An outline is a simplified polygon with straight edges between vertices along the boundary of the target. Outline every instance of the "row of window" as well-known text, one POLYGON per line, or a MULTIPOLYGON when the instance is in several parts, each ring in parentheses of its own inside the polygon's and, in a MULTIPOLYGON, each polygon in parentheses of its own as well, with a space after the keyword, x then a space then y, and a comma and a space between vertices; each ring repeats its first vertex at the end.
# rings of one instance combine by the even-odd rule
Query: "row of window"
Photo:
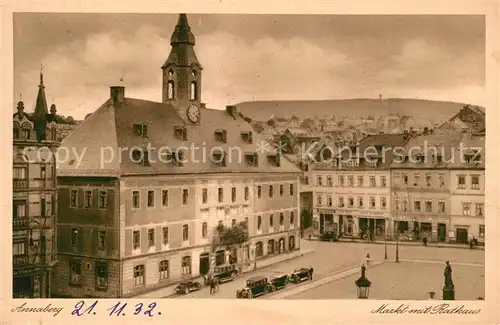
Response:
MULTIPOLYGON (((410 183, 410 176, 406 173, 394 173, 394 181, 395 185, 400 185, 420 187, 423 186, 429 188, 433 186, 433 175, 429 173, 425 174, 422 180, 420 174, 418 173, 413 174, 413 178, 410 183)), ((445 188, 445 179, 444 174, 437 174, 438 188, 445 188)))
MULTIPOLYGON (((267 185, 268 189, 268 197, 271 198, 275 197, 276 188, 272 185, 267 185)), ((285 186, 281 183, 278 188, 279 188, 279 197, 283 197, 285 194, 285 186)), ((294 190, 294 184, 289 184, 288 192, 290 196, 293 196, 295 191, 294 190)), ((262 186, 258 185, 260 186, 257 186, 257 198, 260 199, 262 198, 262 186)))
MULTIPOLYGON (((27 214, 26 205, 26 200, 14 200, 13 203, 13 219, 19 219, 26 218, 27 214)), ((53 206, 55 201, 52 198, 52 203, 51 202, 47 202, 47 198, 40 198, 40 202, 31 202, 34 203, 40 203, 40 216, 43 217, 50 216, 50 205, 52 204, 52 211, 54 210, 54 206, 53 206)))
MULTIPOLYGON (((369 176, 368 184, 365 184, 364 177, 362 176, 357 176, 356 183, 353 175, 348 175, 347 177, 343 175, 337 175, 337 184, 334 186, 342 187, 346 186, 351 187, 357 186, 358 187, 363 187, 367 185, 370 187, 377 187, 376 176, 369 176)), ((316 178, 316 182, 317 186, 325 186, 334 187, 333 176, 326 176, 318 175, 316 178), (324 183, 324 178, 326 180, 324 183)), ((387 187, 387 180, 386 176, 380 176, 379 187, 387 187)))
MULTIPOLYGON (((107 263, 98 261, 94 263, 94 267, 95 271, 94 276, 95 285, 95 289, 99 291, 106 291, 108 286, 108 267, 107 263)), ((77 286, 82 285, 82 262, 80 261, 73 260, 69 262, 70 278, 70 285, 77 286)), ((87 266, 89 269, 91 264, 87 264, 87 266)))
MULTIPOLYGON (((290 225, 294 225, 295 219, 295 212, 290 210, 289 215, 289 223, 290 225)), ((268 218, 268 223, 269 227, 274 227, 274 224, 275 214, 270 214, 268 218)), ((257 217, 257 231, 263 230, 262 229, 262 216, 260 215, 258 216, 257 217)), ((279 212, 279 225, 282 226, 284 225, 284 220, 285 216, 283 212, 279 212)))
MULTIPOLYGON (((25 123, 21 126, 20 127, 18 123, 14 123, 13 130, 13 139, 23 140, 35 140, 31 138, 34 133, 32 130, 31 126, 29 123, 25 123)), ((57 136, 57 132, 56 128, 51 128, 53 129, 47 129, 47 131, 45 137, 46 140, 56 140, 57 136)))
MULTIPOLYGON (((141 264, 135 266, 133 271, 134 285, 137 286, 145 286, 145 265, 141 264)), ((159 280, 168 280, 170 277, 170 262, 167 260, 163 260, 158 263, 158 274, 159 280)), ((192 261, 191 256, 184 256, 181 260, 181 275, 188 275, 192 274, 192 261)))
MULTIPOLYGON (((396 211, 411 212, 434 212, 433 200, 426 200, 414 199, 412 206, 409 205, 408 200, 404 199, 400 201, 396 199, 395 202, 395 207, 396 211)), ((464 202, 462 205, 462 215, 472 215, 472 203, 464 202)), ((484 204, 480 203, 475 203, 475 216, 484 216, 484 204)), ((446 205, 444 200, 439 200, 437 203, 437 212, 442 213, 446 213, 446 205)))
MULTIPOLYGON (((82 206, 86 209, 107 209, 108 203, 108 199, 107 190, 83 190, 83 202, 82 206), (96 194, 94 197, 94 192, 96 194)), ((78 208, 79 204, 79 199, 78 190, 72 189, 70 192, 70 208, 78 208)))
MULTIPOLYGON (((344 196, 337 196, 337 207, 342 208, 346 207, 351 208, 357 207, 358 208, 364 208, 364 196, 357 196, 357 200, 352 196, 348 196, 346 201, 344 196)), ((333 206, 333 195, 326 195, 326 198, 322 195, 318 194, 316 200, 318 206, 322 206, 324 205, 329 206, 333 206)), ((379 209, 387 209, 387 197, 379 197, 379 209)), ((368 208, 376 208, 376 196, 370 196, 368 200, 368 208)))
POLYGON ((470 175, 470 182, 471 183, 467 184, 467 176, 465 175, 458 175, 457 178, 457 188, 462 189, 466 189, 468 184, 469 185, 471 189, 476 189, 476 190, 480 189, 480 185, 479 181, 480 177, 479 175, 470 175))
MULTIPOLYGON (((13 179, 16 180, 26 180, 27 178, 27 171, 28 171, 27 167, 14 167, 13 170, 13 179)), ((40 164, 40 171, 39 178, 42 179, 46 179, 46 174, 47 166, 42 164, 41 166, 40 164)))

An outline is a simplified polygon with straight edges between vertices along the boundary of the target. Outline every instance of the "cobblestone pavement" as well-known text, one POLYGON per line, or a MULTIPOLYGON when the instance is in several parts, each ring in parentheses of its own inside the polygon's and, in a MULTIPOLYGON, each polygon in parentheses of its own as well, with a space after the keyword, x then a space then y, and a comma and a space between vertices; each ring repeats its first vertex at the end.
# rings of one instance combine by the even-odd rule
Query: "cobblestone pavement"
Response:
MULTIPOLYGON (((389 262, 367 270, 366 277, 372 282, 369 299, 410 300, 423 300, 430 299, 428 292, 435 291, 435 299, 441 299, 444 282, 444 263, 408 262, 397 263, 389 262)), ((485 297, 485 268, 481 265, 454 263, 450 262, 453 272, 453 280, 455 287, 455 300, 475 300, 479 297, 485 297)), ((300 293, 286 298, 289 299, 356 299, 356 287, 354 282, 360 275, 360 271, 358 273, 300 293)))
MULTIPOLYGON (((314 280, 336 272, 359 266, 365 261, 366 254, 370 253, 372 261, 384 261, 384 245, 361 243, 333 243, 301 240, 301 249, 311 249, 315 251, 301 257, 276 264, 251 272, 243 274, 233 281, 221 284, 219 293, 213 296, 210 295, 208 287, 185 296, 172 296, 179 299, 202 298, 235 298, 236 290, 243 288, 248 278, 259 275, 267 275, 273 272, 285 272, 290 273, 293 269, 311 265, 314 269, 314 280)), ((475 264, 484 264, 485 259, 484 251, 480 250, 411 246, 399 246, 400 260, 434 261, 439 264, 429 266, 439 269, 440 279, 442 282, 442 270, 444 266, 444 261, 449 260, 452 265, 456 262, 475 264)), ((395 246, 388 246, 388 262, 395 260, 395 246)), ((474 270, 484 272, 484 268, 471 266, 474 270)), ((375 269, 385 268, 385 266, 380 266, 375 269)))

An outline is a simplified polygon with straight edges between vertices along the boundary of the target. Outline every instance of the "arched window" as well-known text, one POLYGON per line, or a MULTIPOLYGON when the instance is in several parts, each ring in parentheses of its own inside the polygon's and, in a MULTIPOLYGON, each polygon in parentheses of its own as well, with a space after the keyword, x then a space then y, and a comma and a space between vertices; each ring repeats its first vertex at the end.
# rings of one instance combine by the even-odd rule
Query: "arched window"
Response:
POLYGON ((275 241, 272 239, 268 241, 268 245, 267 250, 268 255, 273 254, 274 254, 275 248, 275 241))
POLYGON ((170 80, 167 84, 167 98, 170 100, 174 99, 174 81, 170 80))
POLYGON ((263 256, 263 243, 259 241, 259 242, 256 243, 256 252, 255 250, 256 257, 260 257, 263 256))
POLYGON ((182 268, 182 274, 185 275, 191 274, 191 256, 186 256, 182 258, 181 266, 182 268))
POLYGON ((16 139, 20 137, 20 127, 19 123, 15 122, 13 124, 13 139, 16 139))
POLYGON ((294 250, 295 248, 295 238, 294 236, 290 236, 289 239, 289 250, 294 250))
POLYGON ((196 81, 192 81, 191 83, 190 90, 190 100, 196 100, 197 98, 197 85, 196 81))
POLYGON ((23 123, 22 128, 22 137, 25 139, 30 139, 31 137, 31 125, 28 123, 23 123))
POLYGON ((169 77, 173 77, 174 75, 174 70, 172 69, 171 68, 168 72, 169 77))
POLYGON ((138 286, 144 285, 145 275, 145 269, 144 265, 138 265, 134 267, 134 283, 137 287, 138 286))

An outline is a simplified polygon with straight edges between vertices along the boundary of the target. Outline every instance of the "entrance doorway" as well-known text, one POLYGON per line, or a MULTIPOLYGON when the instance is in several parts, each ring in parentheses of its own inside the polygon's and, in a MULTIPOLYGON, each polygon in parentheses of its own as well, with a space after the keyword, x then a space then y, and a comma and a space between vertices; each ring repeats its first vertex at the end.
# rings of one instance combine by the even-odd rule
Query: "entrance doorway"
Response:
POLYGON ((205 275, 209 272, 210 266, 210 261, 208 252, 203 254, 201 254, 199 260, 199 271, 200 275, 205 275))
POLYGON ((32 279, 33 278, 26 276, 22 277, 18 277, 14 278, 13 285, 13 297, 16 298, 33 298, 33 294, 32 279))
POLYGON ((456 231, 456 242, 459 243, 463 244, 467 244, 468 240, 468 230, 465 228, 457 228, 456 231))
POLYGON ((438 237, 438 241, 441 242, 445 242, 446 240, 446 224, 440 223, 439 222, 437 231, 438 237))

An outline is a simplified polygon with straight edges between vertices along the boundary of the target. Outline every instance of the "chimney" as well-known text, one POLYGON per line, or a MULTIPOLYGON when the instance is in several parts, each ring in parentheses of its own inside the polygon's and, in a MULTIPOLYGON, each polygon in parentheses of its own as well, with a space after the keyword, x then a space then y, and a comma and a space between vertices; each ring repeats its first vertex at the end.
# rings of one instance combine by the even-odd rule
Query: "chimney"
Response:
POLYGON ((110 89, 110 96, 113 102, 113 104, 122 103, 124 102, 125 98, 125 87, 123 86, 111 86, 110 89))
POLYGON ((227 107, 226 105, 226 110, 229 115, 231 115, 235 120, 238 114, 237 109, 238 108, 234 105, 228 105, 227 107))

